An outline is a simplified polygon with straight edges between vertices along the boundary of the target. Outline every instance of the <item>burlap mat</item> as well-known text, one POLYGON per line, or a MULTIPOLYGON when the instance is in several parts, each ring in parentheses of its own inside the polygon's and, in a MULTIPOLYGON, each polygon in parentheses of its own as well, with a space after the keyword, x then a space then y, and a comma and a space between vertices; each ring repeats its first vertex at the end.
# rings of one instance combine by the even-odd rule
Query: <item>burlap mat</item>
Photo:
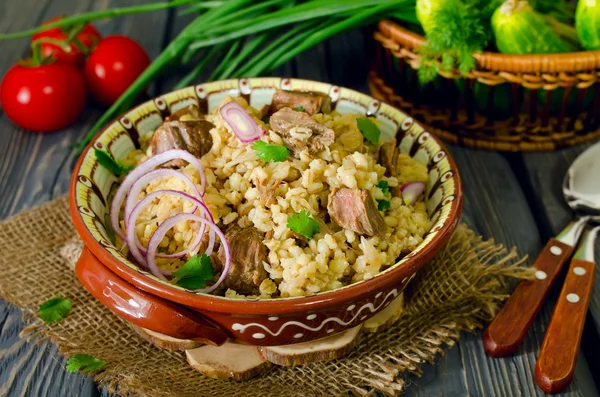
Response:
POLYGON ((458 228, 447 247, 415 277, 406 293, 406 307, 403 315, 393 328, 376 334, 364 334, 357 348, 346 357, 335 361, 292 368, 274 366, 268 373, 246 382, 218 381, 205 377, 189 367, 183 353, 163 351, 149 344, 132 331, 128 326, 86 292, 75 276, 72 268, 82 247, 69 218, 67 197, 63 197, 39 208, 18 215, 0 224, 0 265, 3 277, 0 281, 0 296, 25 310, 24 320, 29 324, 22 335, 36 342, 50 337, 67 357, 82 352, 107 361, 106 367, 95 375, 95 380, 110 391, 133 396, 259 396, 366 395, 378 392, 394 395, 403 390, 407 373, 420 374, 420 364, 433 361, 443 350, 458 341, 460 331, 472 331, 491 319, 507 295, 507 285, 511 278, 528 278, 532 273, 523 267, 514 250, 509 251, 491 241, 484 241, 463 225, 458 228), (59 294, 72 300, 73 309, 67 318, 52 326, 45 325, 35 315, 39 304, 59 294))

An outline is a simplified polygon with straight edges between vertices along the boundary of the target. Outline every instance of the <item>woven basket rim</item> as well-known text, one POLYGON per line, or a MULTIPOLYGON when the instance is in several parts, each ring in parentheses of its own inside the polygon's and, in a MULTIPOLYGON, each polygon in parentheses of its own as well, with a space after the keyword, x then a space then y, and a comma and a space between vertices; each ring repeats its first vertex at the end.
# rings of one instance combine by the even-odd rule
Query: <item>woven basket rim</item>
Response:
MULTIPOLYGON (((548 54, 505 54, 494 52, 473 53, 477 63, 477 69, 482 69, 499 72, 524 73, 566 73, 589 72, 600 68, 600 51, 584 51, 564 53, 548 54)), ((411 50, 415 50, 426 42, 426 38, 401 26, 392 20, 385 19, 378 22, 378 28, 381 33, 399 44, 411 50)))

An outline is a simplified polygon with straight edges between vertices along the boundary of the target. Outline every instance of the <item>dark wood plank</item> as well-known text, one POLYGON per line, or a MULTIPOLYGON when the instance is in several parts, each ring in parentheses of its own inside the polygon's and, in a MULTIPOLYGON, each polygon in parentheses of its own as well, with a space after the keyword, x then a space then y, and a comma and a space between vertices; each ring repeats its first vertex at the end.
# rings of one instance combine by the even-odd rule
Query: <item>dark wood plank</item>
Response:
MULTIPOLYGON (((23 131, 12 124, 4 114, 0 118, 0 198, 0 219, 37 205, 67 192, 73 156, 69 146, 82 137, 100 114, 101 108, 89 107, 76 125, 58 133, 40 135, 23 131)), ((0 300, 0 317, 5 316, 0 334, 0 395, 19 396, 94 396, 100 394, 92 380, 80 374, 69 374, 64 369, 66 359, 59 354, 55 346, 47 341, 37 345, 28 343, 19 337, 19 332, 25 326, 21 319, 22 311, 0 300)), ((9 0, 0 3, 0 29, 6 32, 27 28, 53 16, 109 7, 147 3, 147 0, 111 1, 98 2, 93 0, 61 1, 9 0)), ((104 35, 117 33, 126 34, 140 42, 153 58, 161 49, 167 12, 157 12, 151 14, 139 15, 99 22, 97 26, 104 35)), ((16 59, 26 54, 27 40, 2 43, 3 56, 0 60, 0 71, 3 75, 16 59)))
MULTIPOLYGON (((524 182, 533 201, 538 203, 536 216, 542 232, 542 236, 546 239, 559 233, 574 215, 564 200, 561 189, 563 178, 572 162, 586 149, 594 143, 588 143, 550 153, 529 153, 522 155, 521 159, 527 172, 524 176, 524 182)), ((595 327, 596 335, 600 329, 600 271, 597 266, 594 288, 589 308, 589 314, 595 327)), ((599 263, 600 257, 600 238, 596 243, 596 262, 599 263)), ((597 339, 594 344, 600 343, 597 339)))
MULTIPOLYGON (((434 366, 425 365, 423 378, 410 378, 408 394, 458 396, 469 394, 474 396, 541 395, 533 383, 532 368, 550 310, 545 310, 538 320, 519 354, 515 357, 499 360, 490 360, 483 352, 479 335, 467 335, 434 366)), ((68 144, 81 135, 99 114, 99 110, 91 108, 76 127, 54 135, 39 136, 18 131, 4 117, 0 118, 0 196, 8 199, 0 204, 0 218, 41 203, 67 191, 71 160, 60 162, 69 153, 68 144)), ((505 245, 516 245, 522 253, 535 254, 541 245, 541 240, 523 194, 507 162, 499 154, 478 152, 452 147, 452 151, 458 160, 467 188, 465 218, 475 229, 486 236, 493 236, 505 245)), ((81 375, 67 375, 63 370, 64 361, 50 345, 31 345, 18 339, 18 330, 9 329, 12 323, 22 327, 19 311, 1 302, 0 307, 0 346, 1 368, 32 368, 9 373, 6 389, 0 388, 0 396, 4 391, 12 395, 90 395, 94 391, 89 382, 73 382, 81 375), (22 346, 30 346, 33 353, 21 353, 22 346), (38 379, 35 383, 27 379, 38 379)), ((351 35, 338 37, 303 54, 293 64, 289 63, 271 74, 291 75, 296 69, 298 77, 332 82, 365 91, 364 82, 351 70, 335 67, 361 58, 362 48, 353 45, 356 39, 351 35)), ((167 18, 166 14, 151 16, 129 17, 99 25, 103 33, 126 32, 141 41, 154 57, 162 44, 157 27, 164 26, 167 18), (132 23, 131 18, 141 18, 132 23)), ((597 396, 584 358, 580 357, 575 381, 566 395, 597 396)), ((0 16, 0 28, 15 22, 0 16)), ((3 58, 0 64, 4 71, 11 62, 3 58)), ((41 10, 38 14, 50 15, 49 10, 41 10)), ((0 387, 5 376, 3 370, 0 376, 0 387)), ((105 7, 104 3, 93 3, 98 7, 105 7)), ((71 3, 69 9, 65 13, 74 11, 71 3)), ((179 29, 175 24, 172 33, 179 29)), ((9 27, 3 31, 18 29, 9 27)), ((29 0, 20 0, 20 5, 29 0)), ((14 51, 24 51, 23 47, 14 51)))
MULTIPOLYGON (((492 238, 508 247, 517 247, 519 253, 535 257, 543 245, 533 217, 528 207, 526 198, 508 162, 503 156, 497 153, 477 151, 451 145, 450 149, 461 171, 465 189, 465 203, 464 218, 472 227, 486 238, 492 238)), ((470 395, 501 396, 510 395, 543 396, 533 380, 533 372, 538 350, 542 342, 553 304, 550 300, 545 306, 530 330, 522 346, 515 356, 501 359, 491 359, 483 351, 480 333, 464 335, 459 344, 466 376, 467 387, 470 395)), ((564 394, 582 396, 597 395, 585 358, 580 354, 575 380, 564 394)))

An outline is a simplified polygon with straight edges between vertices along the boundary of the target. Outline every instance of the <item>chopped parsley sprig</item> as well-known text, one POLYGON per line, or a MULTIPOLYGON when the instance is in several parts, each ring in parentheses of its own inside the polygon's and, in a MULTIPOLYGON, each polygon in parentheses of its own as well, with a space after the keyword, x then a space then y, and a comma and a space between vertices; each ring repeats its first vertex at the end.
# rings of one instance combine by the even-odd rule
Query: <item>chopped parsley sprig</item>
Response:
POLYGON ((377 200, 378 206, 378 210, 381 211, 389 210, 390 208, 390 201, 386 200, 377 200))
POLYGON ((320 231, 320 223, 313 218, 308 211, 300 211, 302 212, 293 215, 288 219, 287 226, 290 229, 308 239, 310 239, 316 234, 320 231))
POLYGON ((365 118, 359 118, 355 121, 357 121, 357 125, 362 134, 366 140, 373 144, 379 143, 381 132, 379 128, 371 119, 365 118))
POLYGON ((281 145, 269 144, 261 140, 257 140, 251 145, 256 154, 259 159, 265 162, 273 161, 276 162, 280 162, 285 160, 289 157, 290 153, 286 147, 281 145))
POLYGON ((46 323, 54 323, 59 321, 68 315, 72 308, 72 302, 68 299, 62 298, 59 293, 56 297, 51 299, 45 302, 39 306, 38 316, 46 323))
POLYGON ((84 373, 99 370, 103 368, 106 364, 106 362, 92 356, 88 354, 76 354, 67 361, 66 371, 73 373, 79 370, 84 373))
POLYGON ((195 255, 188 260, 180 269, 173 273, 173 276, 176 277, 176 284, 184 288, 194 290, 204 288, 207 281, 214 279, 214 270, 210 258, 205 254, 200 255, 202 256, 195 255))
POLYGON ((377 183, 376 187, 380 188, 382 192, 385 196, 389 196, 390 192, 389 185, 388 181, 384 180, 382 180, 377 183))

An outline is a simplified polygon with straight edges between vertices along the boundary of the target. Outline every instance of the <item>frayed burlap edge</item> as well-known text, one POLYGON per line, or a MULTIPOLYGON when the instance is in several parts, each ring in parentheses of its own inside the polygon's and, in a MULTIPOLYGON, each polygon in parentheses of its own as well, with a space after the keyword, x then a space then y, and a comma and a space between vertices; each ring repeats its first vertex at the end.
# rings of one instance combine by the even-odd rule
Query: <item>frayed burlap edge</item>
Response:
POLYGON ((432 362, 457 341, 462 331, 472 331, 482 326, 493 317, 508 294, 508 285, 514 278, 530 278, 533 271, 523 266, 524 259, 519 259, 514 249, 510 251, 490 240, 484 241, 465 226, 460 225, 447 245, 413 280, 406 292, 406 303, 403 315, 393 328, 374 334, 364 334, 355 350, 342 359, 292 368, 274 366, 267 374, 245 382, 218 381, 203 376, 189 367, 182 353, 161 350, 147 343, 131 330, 126 323, 112 314, 81 287, 72 270, 82 246, 69 219, 67 199, 63 197, 39 208, 18 215, 0 224, 0 262, 4 276, 0 282, 0 296, 22 308, 27 326, 21 335, 36 343, 50 338, 66 357, 85 352, 106 361, 108 366, 93 376, 96 382, 110 391, 133 396, 178 396, 197 395, 259 396, 278 395, 302 396, 335 395, 370 395, 378 392, 394 396, 404 389, 407 373, 421 374, 421 363, 432 362), (43 324, 35 315, 38 305, 58 293, 72 300, 73 308, 69 316, 56 325, 43 324))

